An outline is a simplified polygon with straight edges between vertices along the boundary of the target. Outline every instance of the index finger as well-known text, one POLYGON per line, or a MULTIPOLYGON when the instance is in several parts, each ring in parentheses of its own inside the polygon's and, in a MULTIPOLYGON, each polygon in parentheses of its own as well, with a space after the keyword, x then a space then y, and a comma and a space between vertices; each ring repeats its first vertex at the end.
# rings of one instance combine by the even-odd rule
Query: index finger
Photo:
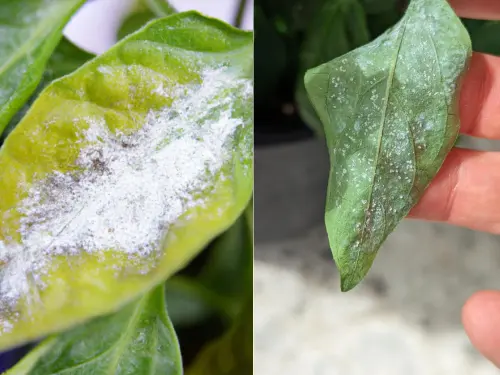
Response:
POLYGON ((496 0, 449 0, 451 4, 457 13, 460 17, 476 19, 496 20, 500 20, 500 1, 496 0))

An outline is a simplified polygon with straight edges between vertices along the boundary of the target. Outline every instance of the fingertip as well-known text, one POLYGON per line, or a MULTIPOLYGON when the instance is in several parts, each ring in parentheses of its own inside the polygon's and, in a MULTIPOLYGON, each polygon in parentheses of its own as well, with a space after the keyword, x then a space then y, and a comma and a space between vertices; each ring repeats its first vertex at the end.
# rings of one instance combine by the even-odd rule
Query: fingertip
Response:
POLYGON ((471 342, 483 355, 500 368, 500 292, 496 291, 482 291, 474 294, 465 304, 462 310, 462 321, 466 332, 471 342))

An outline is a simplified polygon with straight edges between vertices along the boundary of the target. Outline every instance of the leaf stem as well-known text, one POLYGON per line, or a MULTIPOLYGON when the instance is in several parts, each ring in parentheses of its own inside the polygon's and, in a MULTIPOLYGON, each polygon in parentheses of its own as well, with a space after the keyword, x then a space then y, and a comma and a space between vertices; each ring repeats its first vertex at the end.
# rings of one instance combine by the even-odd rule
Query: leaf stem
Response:
POLYGON ((233 23, 235 27, 240 28, 241 28, 242 23, 245 10, 247 4, 247 0, 240 0, 237 11, 235 16, 234 23, 233 23))

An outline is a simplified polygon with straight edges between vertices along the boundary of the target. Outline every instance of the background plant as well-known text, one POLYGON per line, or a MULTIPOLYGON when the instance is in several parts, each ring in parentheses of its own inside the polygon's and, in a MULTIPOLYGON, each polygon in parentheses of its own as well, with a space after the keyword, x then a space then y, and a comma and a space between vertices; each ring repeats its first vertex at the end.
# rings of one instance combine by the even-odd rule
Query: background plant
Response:
MULTIPOLYGON (((63 371, 68 373, 179 374, 185 371, 191 374, 250 374, 252 367, 251 359, 252 235, 252 203, 240 201, 241 211, 243 202, 247 207, 226 231, 212 230, 213 241, 204 249, 199 248, 178 257, 182 265, 168 280, 134 299, 118 310, 74 326, 64 332, 47 338, 34 348, 9 374, 51 374, 63 371)), ((3 51, 8 69, 0 70, 0 84, 4 97, 0 97, 1 129, 0 145, 6 142, 14 145, 17 125, 33 112, 32 106, 51 83, 72 73, 88 62, 94 61, 95 56, 80 49, 62 36, 62 28, 84 1, 70 0, 55 2, 24 0, 17 2, 4 2, 0 7, 3 51), (26 35, 34 35, 23 48, 11 48, 26 35), (32 33, 37 26, 46 33, 32 33)), ((163 0, 138 0, 134 10, 123 23, 118 33, 119 38, 123 38, 138 30, 151 21, 175 15, 175 9, 163 0)), ((182 44, 182 38, 198 38, 200 48, 216 51, 218 47, 205 38, 212 24, 223 30, 230 30, 217 21, 206 21, 196 16, 190 20, 192 29, 189 35, 180 36, 177 41, 182 44)), ((241 61, 251 65, 251 54, 241 61)), ((232 39, 221 31, 220 38, 232 39)), ((156 36, 162 41, 161 27, 156 36)), ((250 44, 245 51, 252 53, 250 44)))

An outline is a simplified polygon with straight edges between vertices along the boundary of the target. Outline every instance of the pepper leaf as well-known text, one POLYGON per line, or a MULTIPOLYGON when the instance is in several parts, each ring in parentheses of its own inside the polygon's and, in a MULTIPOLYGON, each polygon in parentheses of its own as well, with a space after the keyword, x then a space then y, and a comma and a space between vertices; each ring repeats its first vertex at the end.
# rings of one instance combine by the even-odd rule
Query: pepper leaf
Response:
POLYGON ((158 17, 165 17, 170 15, 176 13, 176 9, 166 0, 139 0, 158 17))
POLYGON ((182 327, 191 326, 199 323, 217 313, 225 316, 232 306, 228 306, 227 300, 220 296, 196 279, 180 275, 176 275, 166 281, 166 293, 167 303, 169 307, 169 315, 175 327, 182 327))
POLYGON ((252 271, 253 257, 251 237, 248 234, 248 226, 245 215, 242 215, 229 229, 216 239, 210 249, 210 256, 199 277, 200 282, 222 296, 229 298, 239 299, 247 290, 252 284, 252 271))
POLYGON ((46 63, 62 36, 63 28, 70 18, 84 2, 84 0, 9 0, 0 2, 0 131, 0 135, 11 119, 35 90, 43 74, 46 63))
POLYGON ((65 38, 63 38, 51 56, 47 63, 43 76, 36 89, 29 99, 17 113, 12 118, 6 128, 0 137, 0 146, 2 145, 8 135, 17 125, 27 112, 40 93, 54 80, 73 72, 86 62, 94 57, 93 55, 80 49, 65 38))
POLYGON ((43 78, 46 87, 51 81, 52 81, 74 72, 84 64, 96 56, 79 48, 66 38, 63 38, 54 51, 47 63, 45 72, 43 78))
POLYGON ((90 318, 114 311, 182 268, 215 237, 227 229, 241 214, 250 200, 253 185, 252 88, 252 34, 194 12, 185 12, 152 22, 69 75, 53 82, 41 94, 21 122, 7 138, 0 152, 0 250, 0 348, 11 346, 69 327, 90 318))
POLYGON ((445 0, 413 0, 402 20, 391 29, 369 44, 307 72, 305 82, 308 94, 324 125, 331 162, 331 169, 325 218, 331 249, 340 271, 342 291, 346 291, 357 285, 367 273, 379 248, 389 234, 409 212, 440 168, 446 156, 453 146, 459 130, 458 101, 461 78, 466 70, 471 54, 471 42, 466 29, 445 0))
POLYGON ((114 314, 98 318, 42 343, 5 375, 50 375, 67 373, 103 375, 108 374, 123 375, 127 374, 182 375, 182 361, 176 334, 166 312, 163 284, 114 314))

